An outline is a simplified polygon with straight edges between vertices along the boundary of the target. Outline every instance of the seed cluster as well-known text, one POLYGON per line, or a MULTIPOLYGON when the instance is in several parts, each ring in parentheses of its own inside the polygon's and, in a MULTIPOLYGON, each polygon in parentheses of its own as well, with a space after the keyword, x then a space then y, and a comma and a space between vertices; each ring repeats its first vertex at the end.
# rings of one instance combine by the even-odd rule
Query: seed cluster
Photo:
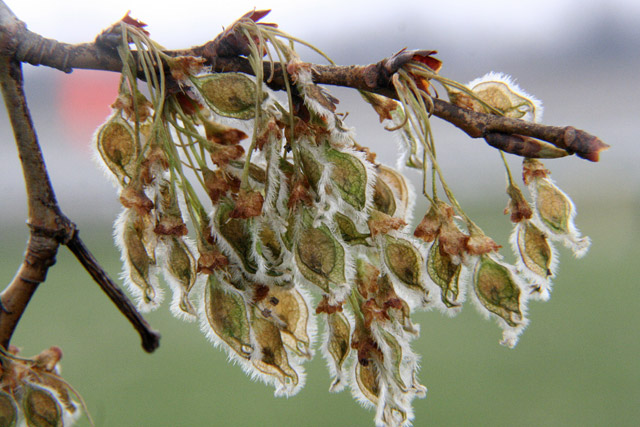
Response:
POLYGON ((115 239, 121 250, 125 281, 142 310, 156 309, 164 297, 157 278, 161 274, 172 290, 171 312, 177 317, 198 322, 203 332, 250 375, 276 387, 276 395, 293 395, 305 384, 304 364, 319 346, 333 378, 331 392, 348 387, 362 404, 375 407, 377 425, 409 425, 413 417, 412 400, 427 393, 417 379, 418 357, 410 347, 420 330, 409 317, 414 310, 435 308, 455 315, 467 296, 480 310, 496 318, 504 331, 503 344, 513 347, 527 323, 526 304, 530 298, 548 299, 557 256, 550 240, 561 240, 581 256, 590 243, 573 226, 575 210, 569 198, 554 185, 539 160, 525 159, 523 176, 534 201, 529 204, 509 174, 508 211, 515 226, 511 243, 519 260, 515 267, 503 262, 498 253, 499 246, 468 218, 448 187, 438 164, 429 122, 431 80, 439 81, 447 90, 452 102, 477 111, 533 120, 539 118, 540 105, 503 76, 493 74, 467 87, 438 76, 440 62, 428 53, 404 65, 392 79, 400 102, 370 94, 362 94, 389 127, 397 132, 406 145, 408 166, 424 170, 425 182, 423 193, 432 204, 417 228, 411 228, 414 193, 401 171, 379 163, 370 148, 360 146, 336 110, 337 100, 313 82, 311 69, 300 61, 287 36, 271 24, 262 25, 244 17, 224 32, 237 52, 248 57, 256 78, 240 73, 209 73, 199 58, 171 58, 161 52, 139 25, 121 23, 122 46, 117 47, 124 65, 120 93, 110 118, 95 132, 98 157, 118 185, 123 211, 115 223, 115 239), (287 99, 283 103, 265 87, 264 63, 277 57, 287 77, 287 99), (150 100, 138 90, 132 49, 145 70, 150 100), (171 74, 165 74, 160 64, 167 64, 171 74), (439 198, 439 186, 447 197, 439 198))

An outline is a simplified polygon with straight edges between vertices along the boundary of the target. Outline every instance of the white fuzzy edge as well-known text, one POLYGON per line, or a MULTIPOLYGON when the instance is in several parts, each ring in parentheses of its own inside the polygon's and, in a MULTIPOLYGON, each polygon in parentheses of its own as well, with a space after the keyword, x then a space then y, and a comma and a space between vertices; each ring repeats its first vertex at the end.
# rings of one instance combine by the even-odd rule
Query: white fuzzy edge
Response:
POLYGON ((575 206, 571 198, 562 190, 558 187, 552 179, 548 178, 538 178, 541 180, 546 180, 548 184, 552 185, 559 193, 563 195, 569 204, 570 208, 569 217, 567 223, 568 233, 564 234, 558 234, 548 227, 540 217, 537 207, 537 201, 538 193, 536 185, 537 179, 532 180, 527 187, 532 197, 532 205, 535 207, 532 222, 549 237, 553 240, 562 242, 564 246, 570 249, 576 258, 581 258, 585 256, 589 249, 591 244, 590 238, 586 236, 582 236, 579 230, 575 225, 574 219, 577 213, 575 206))
MULTIPOLYGON (((198 317, 200 320, 200 328, 202 332, 215 347, 224 349, 230 362, 240 365, 243 371, 254 381, 258 380, 267 385, 275 388, 274 394, 277 398, 281 396, 288 397, 293 396, 304 387, 306 380, 306 373, 301 363, 301 359, 284 346, 290 367, 295 371, 299 382, 295 385, 282 383, 276 378, 263 373, 256 368, 251 362, 251 360, 259 360, 260 352, 260 348, 255 337, 252 329, 250 335, 251 343, 253 347, 252 351, 251 358, 248 360, 238 355, 222 338, 218 337, 209 324, 206 313, 206 301, 205 294, 207 285, 205 284, 198 289, 200 295, 197 299, 200 303, 198 310, 198 317)), ((250 309, 247 305, 244 294, 236 290, 224 280, 217 276, 215 276, 227 292, 237 292, 245 301, 245 307, 248 314, 250 309)))
POLYGON ((441 291, 440 287, 433 283, 426 270, 426 264, 427 254, 425 246, 421 240, 402 232, 393 230, 386 234, 398 240, 404 240, 410 243, 417 251, 420 257, 420 265, 419 280, 427 290, 427 294, 418 292, 410 288, 406 285, 395 275, 387 264, 384 252, 385 248, 384 236, 376 236, 375 240, 375 244, 379 252, 380 266, 381 272, 389 277, 392 283, 395 292, 404 300, 409 304, 411 311, 415 309, 428 310, 436 308, 443 312, 446 311, 446 307, 440 300, 441 291))
MULTIPOLYGON (((162 237, 160 241, 158 256, 159 261, 162 266, 162 271, 164 279, 172 291, 172 299, 170 305, 170 312, 178 319, 189 322, 194 322, 197 318, 197 310, 190 297, 190 292, 184 296, 191 302, 194 309, 194 313, 190 313, 183 311, 180 307, 180 302, 185 291, 183 285, 172 275, 167 267, 169 261, 168 244, 162 237)), ((198 254, 196 246, 194 242, 186 236, 181 238, 189 251, 193 262, 191 266, 191 273, 194 281, 191 287, 191 292, 196 286, 196 282, 204 280, 204 275, 197 274, 197 261, 194 254, 198 254)))
POLYGON ((160 306, 164 298, 164 292, 163 288, 159 286, 157 278, 158 268, 156 259, 156 265, 150 265, 149 270, 149 284, 154 290, 156 299, 148 303, 144 303, 144 292, 130 279, 131 271, 128 254, 124 240, 124 228, 126 224, 127 217, 130 213, 129 209, 124 209, 118 216, 114 223, 114 240, 117 247, 119 248, 123 265, 123 270, 120 276, 124 283, 136 302, 137 308, 142 312, 147 312, 155 310, 160 306))
POLYGON ((476 257, 475 265, 472 269, 472 280, 468 282, 470 299, 478 311, 486 318, 494 318, 503 331, 503 337, 500 344, 510 348, 514 348, 518 341, 519 337, 527 326, 529 322, 527 315, 527 305, 529 293, 525 284, 514 267, 501 261, 491 253, 489 256, 493 260, 509 270, 513 281, 520 290, 520 305, 522 313, 522 323, 515 328, 507 324, 505 320, 485 308, 480 301, 476 294, 473 282, 475 279, 475 272, 480 258, 476 257))
MULTIPOLYGON (((348 372, 354 362, 354 353, 351 349, 342 367, 339 371, 334 360, 329 350, 329 345, 331 336, 328 323, 328 321, 323 323, 324 329, 322 333, 320 351, 323 357, 332 380, 332 383, 329 389, 330 392, 335 393, 343 391, 349 382, 348 377, 348 372)), ((342 314, 345 316, 350 328, 350 338, 353 331, 353 325, 355 325, 355 319, 352 313, 347 310, 343 310, 342 314)), ((321 316, 313 316, 317 318, 321 316)))
POLYGON ((549 269, 551 273, 551 277, 544 277, 537 274, 528 268, 524 262, 520 254, 519 239, 519 234, 524 223, 520 222, 515 225, 512 232, 509 240, 516 259, 516 267, 523 277, 533 285, 529 291, 529 295, 532 299, 536 299, 546 301, 550 298, 550 294, 552 290, 552 279, 556 276, 558 265, 558 254, 556 249, 549 237, 545 232, 541 230, 547 238, 547 242, 550 248, 551 254, 549 269), (540 286, 540 292, 533 292, 533 286, 540 286))
POLYGON ((522 90, 512 77, 506 74, 499 72, 494 72, 492 71, 481 77, 475 79, 466 85, 473 91, 477 85, 492 82, 497 82, 506 85, 509 89, 512 92, 517 96, 525 99, 530 102, 534 107, 532 116, 529 112, 521 119, 537 123, 541 122, 543 113, 542 101, 522 90))

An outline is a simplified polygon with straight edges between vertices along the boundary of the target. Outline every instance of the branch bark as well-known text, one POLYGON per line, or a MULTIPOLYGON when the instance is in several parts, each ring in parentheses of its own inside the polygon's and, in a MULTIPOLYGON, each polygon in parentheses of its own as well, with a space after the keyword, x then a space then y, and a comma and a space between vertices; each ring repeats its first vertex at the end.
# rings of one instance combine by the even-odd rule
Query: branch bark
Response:
MULTIPOLYGON (((113 283, 93 258, 79 238, 74 224, 61 212, 51 185, 27 104, 23 86, 23 76, 20 62, 8 56, 0 56, 0 86, 13 129, 25 180, 28 206, 28 222, 30 229, 30 236, 27 246, 24 261, 10 284, 0 295, 0 346, 7 348, 20 319, 40 283, 44 282, 49 268, 55 264, 55 258, 60 244, 68 245, 92 276, 101 278, 98 282, 112 300, 132 323, 141 336, 144 350, 151 352, 158 346, 159 335, 153 331, 135 309, 130 301, 113 283)), ((0 19, 5 15, 0 6, 0 19)))
MULTIPOLYGON (((95 42, 72 45, 45 38, 28 30, 25 25, 14 16, 2 10, 7 8, 0 0, 0 54, 8 52, 12 53, 18 61, 55 68, 70 73, 74 68, 113 71, 122 71, 122 64, 113 46, 119 42, 113 40, 114 34, 113 29, 107 30, 97 37, 95 42)), ((600 152, 609 147, 599 139, 582 130, 569 126, 563 127, 551 126, 467 110, 441 99, 433 98, 434 115, 451 123, 473 138, 496 139, 494 133, 510 135, 521 135, 540 139, 587 160, 598 161, 600 152)), ((301 66, 311 66, 315 83, 347 87, 366 91, 397 99, 391 80, 392 75, 418 51, 405 51, 400 55, 395 55, 373 64, 362 66, 351 65, 345 66, 306 64, 301 66)), ((181 50, 165 51, 168 56, 190 56, 201 57, 217 72, 240 72, 254 74, 247 58, 243 56, 241 42, 232 25, 219 36, 203 45, 181 50)), ((265 63, 263 72, 268 86, 275 90, 285 90, 285 75, 280 64, 274 64, 273 74, 269 63, 265 63)), ((536 147, 528 148, 526 139, 514 138, 505 147, 515 146, 512 154, 535 153, 536 147)), ((265 15, 253 16, 250 12, 242 18, 257 19, 265 15)), ((143 78, 144 72, 139 68, 138 76, 143 78)))

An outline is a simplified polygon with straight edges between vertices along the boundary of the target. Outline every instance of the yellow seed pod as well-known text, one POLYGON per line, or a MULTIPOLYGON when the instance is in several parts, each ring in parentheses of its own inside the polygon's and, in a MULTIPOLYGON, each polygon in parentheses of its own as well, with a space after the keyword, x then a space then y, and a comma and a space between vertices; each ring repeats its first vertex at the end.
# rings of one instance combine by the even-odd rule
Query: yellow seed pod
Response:
POLYGON ((335 312, 327 315, 328 340, 327 345, 327 350, 331 358, 329 362, 335 371, 335 375, 331 387, 331 391, 338 391, 343 387, 342 380, 343 372, 342 374, 343 367, 349 355, 351 349, 350 344, 351 329, 348 320, 344 314, 340 312, 335 312))
POLYGON ((52 375, 48 376, 44 376, 39 379, 39 384, 46 387, 54 392, 57 399, 63 410, 73 415, 78 410, 77 403, 73 401, 70 395, 70 390, 69 386, 66 382, 56 375, 52 375))
POLYGON ((529 221, 525 221, 518 225, 516 238, 519 255, 522 262, 525 267, 539 277, 546 279, 552 275, 553 250, 545 234, 529 221))
POLYGON ((263 311, 267 310, 273 316, 278 319, 281 332, 281 337, 283 342, 287 347, 300 356, 311 358, 310 345, 310 339, 307 331, 307 327, 309 316, 309 310, 306 302, 300 293, 294 288, 290 289, 286 289, 276 286, 272 286, 269 291, 268 295, 257 305, 259 309, 263 311))
POLYGON ((295 250, 295 258, 297 267, 306 279, 315 284, 326 292, 329 292, 329 283, 340 284, 345 283, 345 250, 342 246, 334 237, 330 230, 323 224, 320 228, 314 228, 310 227, 302 230, 299 236, 295 250))
POLYGON ((195 258, 187 245, 183 239, 175 236, 169 236, 166 243, 168 252, 167 257, 166 271, 180 289, 173 292, 179 292, 179 300, 178 307, 182 312, 195 315, 195 309, 189 300, 188 296, 196 280, 197 270, 197 264, 195 258))
POLYGON ((378 177, 374 191, 373 201, 373 205, 375 209, 388 215, 393 216, 396 210, 396 203, 394 194, 388 185, 378 175, 378 177))
POLYGON ((201 75, 196 77, 191 77, 191 80, 203 97, 209 107, 218 114, 222 116, 235 118, 245 120, 251 119, 255 116, 256 100, 256 83, 250 78, 244 74, 233 72, 221 73, 201 75))
POLYGON ((489 311, 502 318, 510 327, 517 327, 523 324, 524 317, 520 305, 521 290, 515 281, 509 269, 489 256, 481 256, 475 268, 473 285, 476 294, 481 304, 489 311))
POLYGON ((377 182, 383 182, 392 192, 395 198, 394 203, 395 208, 393 214, 383 211, 389 215, 405 219, 410 212, 411 198, 411 191, 404 176, 394 169, 384 165, 379 165, 377 172, 377 182))
POLYGON ((539 214, 540 219, 554 232, 560 234, 570 233, 569 224, 573 215, 573 205, 566 195, 547 179, 536 179, 534 183, 536 192, 535 202, 535 206, 539 214))
POLYGON ((4 391, 0 389, 0 426, 15 427, 17 423, 18 415, 18 409, 15 401, 11 395, 4 391))
POLYGON ((121 183, 125 183, 125 178, 132 178, 134 175, 139 148, 132 128, 122 117, 119 113, 116 113, 105 123, 99 128, 96 134, 96 146, 100 156, 108 168, 117 178, 121 183))
MULTIPOLYGON (((471 82, 467 86, 476 97, 505 116, 535 122, 540 122, 542 115, 542 105, 539 100, 523 91, 508 75, 492 72, 471 82)), ((495 113, 475 98, 456 89, 448 88, 450 100, 456 105, 482 113, 495 113)))
POLYGON ((384 238, 384 245, 383 250, 386 264, 392 274, 400 280, 404 284, 410 288, 423 293, 427 291, 422 280, 422 266, 424 262, 422 256, 418 250, 410 241, 386 235, 384 238))
POLYGON ((251 325, 254 332, 255 338, 260 347, 260 357, 252 360, 253 365, 261 372, 270 376, 277 378, 280 383, 288 386, 297 385, 299 380, 298 375, 294 369, 290 366, 287 354, 281 337, 280 330, 273 323, 254 313, 252 313, 251 325))
POLYGON ((281 256, 282 252, 282 246, 274 230, 267 224, 264 221, 261 225, 259 233, 260 241, 263 247, 269 250, 273 258, 277 259, 281 256))
POLYGON ((364 396, 367 399, 375 405, 378 401, 380 393, 380 388, 374 363, 369 362, 366 366, 359 363, 355 363, 355 376, 357 385, 364 396))
POLYGON ((132 212, 128 215, 124 226, 123 241, 123 245, 126 252, 126 260, 130 281, 142 291, 142 300, 145 304, 154 302, 156 298, 156 291, 151 281, 150 273, 151 267, 155 262, 149 255, 145 247, 144 239, 144 226, 141 219, 132 212))
POLYGON ((427 271, 432 280, 440 287, 442 291, 441 298, 443 303, 449 308, 461 305, 457 301, 459 294, 459 281, 462 265, 453 263, 451 256, 440 251, 439 239, 436 239, 430 248, 427 260, 427 271))
POLYGON ((63 427, 62 410, 57 400, 52 393, 48 390, 27 382, 23 386, 24 394, 22 398, 22 406, 27 425, 37 427, 63 427))
POLYGON ((205 290, 205 311, 207 322, 217 337, 221 339, 237 354, 242 358, 249 359, 253 351, 253 347, 251 344, 250 333, 251 329, 245 303, 241 295, 237 291, 223 289, 215 275, 209 275, 205 290))

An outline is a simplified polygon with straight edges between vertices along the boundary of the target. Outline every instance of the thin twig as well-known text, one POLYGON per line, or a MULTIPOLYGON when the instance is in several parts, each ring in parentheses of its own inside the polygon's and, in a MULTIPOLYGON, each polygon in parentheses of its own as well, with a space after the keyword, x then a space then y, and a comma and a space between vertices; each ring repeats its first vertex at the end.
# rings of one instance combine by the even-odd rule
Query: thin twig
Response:
POLYGON ((151 354, 159 345, 160 334, 153 330, 137 310, 131 301, 113 281, 99 264, 88 249, 79 236, 79 232, 75 230, 74 234, 66 245, 94 280, 107 295, 121 312, 129 321, 140 335, 143 349, 151 354))

